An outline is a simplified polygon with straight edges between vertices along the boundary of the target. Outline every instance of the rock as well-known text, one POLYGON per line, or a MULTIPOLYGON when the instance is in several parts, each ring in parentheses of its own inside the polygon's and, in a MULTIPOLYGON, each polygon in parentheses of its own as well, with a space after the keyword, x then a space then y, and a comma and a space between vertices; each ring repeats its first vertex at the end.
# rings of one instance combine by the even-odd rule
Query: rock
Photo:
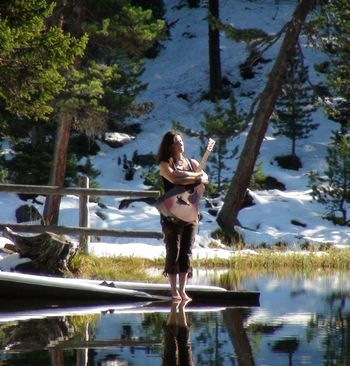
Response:
POLYGON ((42 217, 38 210, 37 210, 35 206, 26 204, 21 206, 17 208, 15 213, 16 217, 17 223, 27 222, 34 221, 42 220, 42 217))
POLYGON ((281 191, 285 191, 286 190, 286 186, 275 178, 268 175, 264 181, 260 183, 261 187, 261 189, 269 190, 276 189, 281 191))
POLYGON ((294 219, 292 219, 291 222, 291 224, 298 226, 305 227, 303 228, 307 227, 307 224, 303 223, 298 220, 294 219))
POLYGON ((115 148, 123 146, 125 144, 130 142, 134 140, 135 138, 134 136, 123 133, 113 132, 106 132, 104 138, 104 142, 111 147, 115 148))
POLYGON ((98 206, 103 209, 107 209, 109 207, 107 205, 101 202, 98 202, 98 206))
POLYGON ((135 165, 139 165, 143 167, 148 166, 152 166, 156 164, 156 158, 155 154, 151 153, 145 154, 138 154, 137 150, 133 153, 132 162, 135 165))
POLYGON ((108 219, 108 215, 99 210, 94 213, 104 221, 108 219))

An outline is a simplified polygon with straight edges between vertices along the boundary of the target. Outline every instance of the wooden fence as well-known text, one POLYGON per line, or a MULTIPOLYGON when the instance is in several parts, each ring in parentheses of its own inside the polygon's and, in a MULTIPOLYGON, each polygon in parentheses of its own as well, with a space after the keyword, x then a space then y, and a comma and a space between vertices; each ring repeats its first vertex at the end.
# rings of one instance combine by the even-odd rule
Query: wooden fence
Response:
POLYGON ((6 227, 18 232, 35 233, 51 232, 61 235, 80 235, 80 248, 86 253, 89 241, 89 236, 93 235, 100 236, 125 237, 132 238, 155 238, 159 239, 163 237, 162 232, 150 231, 133 231, 109 229, 89 228, 89 206, 88 204, 90 196, 115 196, 135 198, 158 198, 161 192, 157 191, 124 190, 108 189, 89 188, 89 178, 83 175, 80 180, 79 187, 65 187, 33 185, 5 184, 0 184, 0 192, 47 195, 74 195, 79 196, 79 227, 74 227, 50 225, 19 224, 7 223, 0 223, 0 229, 2 230, 6 227))

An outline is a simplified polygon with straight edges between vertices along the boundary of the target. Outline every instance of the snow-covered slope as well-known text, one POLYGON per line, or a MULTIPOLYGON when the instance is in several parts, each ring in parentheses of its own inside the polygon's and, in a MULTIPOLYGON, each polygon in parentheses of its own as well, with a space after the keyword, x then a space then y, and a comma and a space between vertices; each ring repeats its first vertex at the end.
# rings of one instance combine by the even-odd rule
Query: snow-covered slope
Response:
MULTIPOLYGON (((167 10, 166 21, 170 26, 170 38, 163 42, 163 48, 155 59, 147 60, 141 80, 149 86, 139 97, 139 101, 152 101, 155 109, 137 120, 142 125, 142 131, 134 140, 120 148, 113 148, 101 143, 101 151, 93 160, 94 166, 101 171, 98 181, 101 187, 127 189, 148 189, 143 183, 142 175, 146 170, 139 166, 133 181, 126 181, 118 159, 126 155, 130 160, 136 149, 139 154, 156 153, 162 134, 171 128, 172 121, 178 121, 187 128, 200 130, 200 123, 204 121, 203 111, 213 111, 213 105, 200 98, 208 87, 208 30, 205 18, 207 10, 204 4, 198 9, 189 9, 184 5, 185 1, 165 0, 167 10)), ((324 158, 331 131, 339 128, 336 124, 326 119, 320 108, 312 116, 320 125, 310 138, 298 141, 297 152, 304 166, 298 171, 285 170, 278 167, 274 160, 275 155, 288 154, 290 150, 289 141, 283 137, 273 137, 271 126, 262 145, 258 162, 262 164, 262 173, 275 177, 286 186, 286 191, 273 190, 251 192, 255 205, 240 211, 239 220, 246 229, 241 229, 241 233, 247 245, 272 244, 278 241, 285 241, 292 248, 305 241, 317 243, 328 242, 339 245, 349 245, 349 232, 347 228, 333 225, 321 217, 325 208, 311 199, 307 175, 312 170, 323 170, 324 158), (293 224, 292 219, 300 222, 302 226, 293 224)), ((220 14, 222 20, 241 28, 259 28, 269 33, 277 32, 291 18, 296 1, 256 0, 220 0, 220 14)), ((255 68, 256 75, 253 79, 243 80, 239 73, 239 66, 247 57, 246 44, 233 42, 221 34, 221 55, 223 75, 233 83, 240 82, 240 87, 234 90, 238 109, 243 113, 248 112, 251 103, 264 86, 269 70, 278 51, 279 43, 267 51, 264 57, 272 60, 255 68)), ((104 209, 91 202, 91 226, 114 228, 148 230, 160 230, 158 211, 145 203, 137 202, 124 209, 118 209, 121 198, 106 197, 101 200, 108 207, 104 209), (105 221, 95 214, 98 209, 106 215, 105 221)), ((102 242, 91 244, 91 250, 99 255, 112 254, 131 254, 151 257, 165 255, 162 241, 149 239, 139 240, 102 238, 102 242)), ((208 213, 203 201, 202 211, 203 215, 194 255, 229 255, 229 251, 220 252, 209 249, 210 233, 218 227, 215 218, 208 213)), ((76 226, 78 222, 78 200, 74 197, 65 197, 60 215, 60 224, 76 226)), ((315 72, 313 65, 323 59, 323 55, 309 45, 306 38, 301 38, 306 62, 309 66, 310 78, 316 84, 322 76, 315 72)), ((14 210, 21 203, 17 198, 1 193, 0 198, 3 209, 0 213, 0 222, 14 221, 14 210)), ((199 158, 199 138, 184 136, 187 155, 199 158)), ((238 157, 226 161, 228 180, 234 173, 238 157)), ((230 142, 230 148, 244 145, 247 130, 230 142)))

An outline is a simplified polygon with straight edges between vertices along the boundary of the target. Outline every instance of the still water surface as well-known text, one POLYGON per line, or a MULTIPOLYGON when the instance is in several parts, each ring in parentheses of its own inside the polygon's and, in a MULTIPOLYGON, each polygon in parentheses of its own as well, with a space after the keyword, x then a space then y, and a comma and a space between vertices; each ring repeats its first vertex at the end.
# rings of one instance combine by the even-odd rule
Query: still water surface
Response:
POLYGON ((173 304, 122 304, 102 307, 38 309, 29 311, 14 309, 0 312, 0 365, 51 365, 55 366, 86 365, 113 366, 202 365, 228 366, 233 365, 272 365, 350 365, 350 309, 349 305, 350 285, 350 274, 317 275, 311 278, 299 275, 280 278, 272 275, 256 276, 236 280, 234 275, 225 272, 213 277, 211 273, 206 275, 207 284, 212 277, 212 284, 219 284, 218 279, 226 279, 234 289, 260 291, 260 307, 200 307, 190 303, 178 306, 173 304))

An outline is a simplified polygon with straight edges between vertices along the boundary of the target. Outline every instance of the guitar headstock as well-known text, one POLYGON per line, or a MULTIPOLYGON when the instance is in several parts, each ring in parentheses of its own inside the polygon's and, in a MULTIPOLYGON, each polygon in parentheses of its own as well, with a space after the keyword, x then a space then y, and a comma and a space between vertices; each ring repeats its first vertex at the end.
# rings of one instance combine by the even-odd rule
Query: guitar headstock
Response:
POLYGON ((209 138, 206 150, 210 151, 211 153, 213 149, 215 144, 215 140, 214 140, 211 138, 209 138))

